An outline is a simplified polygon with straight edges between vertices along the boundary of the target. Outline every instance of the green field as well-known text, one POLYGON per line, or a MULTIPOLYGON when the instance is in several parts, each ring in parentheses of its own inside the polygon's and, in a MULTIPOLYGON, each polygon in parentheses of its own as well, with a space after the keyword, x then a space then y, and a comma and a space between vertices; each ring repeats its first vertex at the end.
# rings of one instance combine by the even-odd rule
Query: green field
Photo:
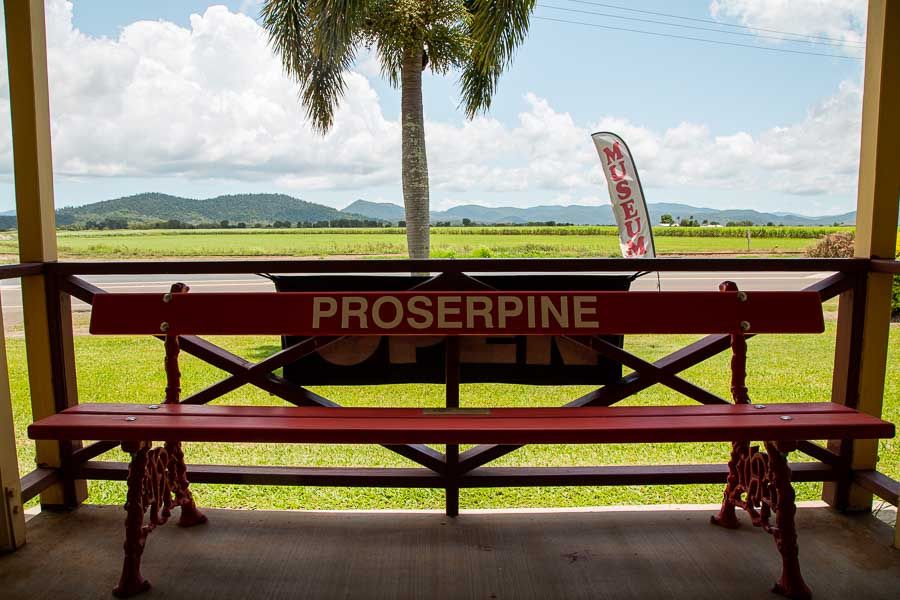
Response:
MULTIPOLYGON (((405 234, 398 228, 379 229, 139 230, 103 231, 60 231, 58 239, 61 258, 132 259, 162 257, 206 257, 281 256, 306 257, 335 256, 400 257, 406 254, 405 234)), ((461 257, 614 257, 620 255, 615 227, 468 228, 432 228, 432 256, 438 258, 461 257)), ((656 232, 657 251, 661 254, 721 253, 726 254, 797 254, 814 243, 816 237, 837 229, 825 228, 752 227, 749 251, 745 228, 662 228, 656 232)), ((0 234, 0 254, 13 258, 18 251, 15 233, 0 234)))
MULTIPOLYGON (((76 349, 80 401, 85 402, 160 402, 164 385, 162 344, 153 339, 77 336, 76 349)), ((835 328, 830 320, 825 334, 817 336, 759 336, 750 341, 749 386, 756 402, 820 401, 829 399, 835 328)), ((442 492, 431 490, 261 487, 257 486, 196 486, 199 502, 205 506, 252 508, 366 509, 371 508, 442 508, 442 492)), ((721 486, 625 486, 606 488, 517 488, 462 491, 462 508, 515 507, 716 502, 721 498, 721 486)), ((594 465, 726 462, 728 444, 685 444, 525 447, 495 463, 505 465, 594 465)), ((207 445, 189 444, 186 451, 191 462, 273 465, 406 466, 411 463, 377 446, 207 445)), ((462 386, 463 406, 532 406, 561 404, 587 391, 587 387, 539 387, 479 384, 462 386)), ((441 385, 394 385, 363 388, 316 388, 317 392, 346 405, 440 406, 443 401, 441 385)), ((27 473, 34 465, 33 445, 26 440, 25 429, 30 420, 23 340, 9 339, 8 348, 20 468, 27 473)), ((900 327, 892 326, 884 417, 895 422, 900 421, 900 327)), ((729 392, 727 352, 686 372, 687 378, 724 396, 729 392)), ((675 350, 693 339, 687 336, 627 336, 625 347, 650 360, 675 350)), ((217 338, 217 342, 250 360, 259 360, 279 347, 277 338, 217 338)), ((224 375, 219 371, 187 356, 183 361, 185 394, 197 391, 224 375)), ((92 482, 90 502, 120 504, 124 499, 124 485, 118 482, 92 482)), ((628 403, 641 405, 685 403, 679 395, 657 386, 629 399, 628 403)), ((882 442, 879 469, 893 477, 900 478, 900 441, 882 442)), ((223 401, 236 404, 276 404, 277 400, 254 388, 243 388, 223 401)), ((805 500, 818 498, 820 485, 799 484, 799 497, 805 500)), ((114 452, 115 459, 124 460, 122 453, 114 452)))

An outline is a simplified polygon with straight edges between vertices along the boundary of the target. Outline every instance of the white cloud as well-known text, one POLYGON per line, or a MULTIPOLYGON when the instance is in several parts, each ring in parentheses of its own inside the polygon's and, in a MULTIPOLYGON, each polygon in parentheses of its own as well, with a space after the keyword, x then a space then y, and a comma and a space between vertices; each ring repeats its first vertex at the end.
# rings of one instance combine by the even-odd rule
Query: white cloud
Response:
POLYGON ((362 48, 359 52, 356 58, 356 64, 353 66, 355 71, 369 78, 376 78, 381 76, 381 65, 376 51, 372 49, 362 48))
POLYGON ((796 125, 771 129, 760 136, 756 146, 758 154, 757 165, 773 174, 772 185, 776 190, 797 194, 823 194, 833 190, 851 192, 856 189, 860 146, 861 108, 862 90, 859 85, 843 81, 837 93, 809 111, 805 119, 796 125))
POLYGON ((798 33, 803 35, 825 37, 852 43, 859 43, 865 41, 865 28, 867 5, 867 0, 711 0, 710 13, 715 17, 726 19, 734 18, 746 26, 784 32, 798 33))
MULTIPOLYGON (((265 33, 251 18, 215 5, 201 15, 192 15, 188 29, 163 21, 139 21, 126 26, 116 39, 87 37, 72 26, 72 6, 68 1, 47 1, 48 48, 55 171, 62 176, 173 176, 267 181, 279 178, 287 185, 339 188, 350 188, 394 181, 399 173, 399 127, 382 116, 376 94, 362 74, 348 73, 346 96, 337 113, 333 130, 323 138, 309 129, 297 100, 297 89, 285 76, 266 43, 265 33)), ((0 170, 11 170, 9 131, 0 142, 0 170)), ((6 81, 5 46, 0 76, 6 81)), ((0 102, 7 112, 9 102, 0 102)))
MULTIPOLYGON (((375 188, 400 185, 400 123, 384 118, 376 93, 362 72, 348 73, 346 93, 330 133, 323 138, 308 128, 296 91, 267 46, 265 33, 253 19, 218 6, 191 17, 188 29, 161 20, 131 23, 115 38, 90 37, 73 28, 71 3, 60 0, 47 0, 47 13, 55 169, 58 176, 83 180, 93 177, 180 177, 193 180, 231 180, 257 182, 302 194, 314 190, 355 190, 362 195, 375 188)), ((601 170, 588 134, 598 130, 614 130, 629 142, 646 188, 678 190, 685 187, 814 195, 851 194, 856 185, 861 93, 859 85, 844 81, 836 93, 811 109, 801 122, 771 128, 755 136, 742 131, 712 131, 703 123, 679 123, 665 130, 654 130, 612 114, 594 123, 577 123, 570 114, 556 110, 547 100, 528 93, 517 121, 509 125, 489 116, 456 123, 429 121, 426 128, 434 205, 439 208, 462 202, 487 202, 480 194, 500 193, 504 204, 526 204, 536 193, 554 203, 601 203, 606 201, 601 170)), ((11 173, 11 142, 8 129, 0 130, 0 175, 11 173)), ((8 118, 5 46, 0 49, 0 118, 8 118)), ((738 10, 740 1, 716 0, 717 11, 738 10)), ((364 60, 361 69, 371 75, 376 65, 364 60)), ((771 3, 785 11, 789 3, 771 3)))
POLYGON ((588 137, 595 130, 617 131, 629 144, 646 187, 669 189, 690 188, 777 192, 801 195, 852 194, 857 184, 861 94, 859 85, 844 81, 836 93, 811 109, 801 122, 769 129, 755 136, 743 131, 716 135, 704 124, 682 123, 660 132, 614 116, 604 117, 592 126, 576 124, 568 114, 556 112, 547 101, 530 94, 516 126, 507 128, 495 120, 482 118, 460 127, 435 123, 429 123, 429 148, 437 150, 437 160, 432 161, 433 188, 449 192, 478 191, 545 190, 555 197, 554 203, 590 202, 603 187, 599 163, 588 137))

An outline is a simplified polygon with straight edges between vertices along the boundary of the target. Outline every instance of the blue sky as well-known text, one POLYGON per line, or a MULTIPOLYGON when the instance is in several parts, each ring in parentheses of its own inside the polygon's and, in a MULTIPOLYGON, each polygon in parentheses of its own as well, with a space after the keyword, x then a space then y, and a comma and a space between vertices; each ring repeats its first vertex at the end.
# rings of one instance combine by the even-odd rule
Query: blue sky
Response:
MULTIPOLYGON (((793 50, 861 57, 866 2, 757 0, 594 2, 570 0, 539 0, 530 34, 503 79, 489 115, 468 125, 457 107, 456 75, 425 77, 425 99, 433 205, 439 209, 468 202, 494 205, 603 204, 608 201, 588 134, 600 126, 619 132, 632 147, 649 200, 822 214, 850 211, 855 203, 862 61, 773 51, 793 50), (757 46, 762 49, 715 44, 553 21, 544 17, 757 46), (727 31, 737 35, 643 22, 636 18, 727 31), (759 28, 819 37, 786 36, 759 28), (739 27, 725 27, 690 19, 710 20, 739 27), (793 43, 760 35, 805 40, 793 43)), ((250 19, 260 10, 255 1, 208 2, 193 0, 167 1, 47 0, 57 205, 79 204, 150 190, 195 197, 250 191, 277 191, 340 207, 358 198, 402 203, 399 182, 399 94, 379 77, 374 59, 363 52, 348 85, 348 97, 332 136, 323 140, 304 130, 302 109, 293 102, 291 82, 278 81, 277 63, 267 56, 250 19)), ((9 165, 0 165, 0 210, 13 207, 9 165)))

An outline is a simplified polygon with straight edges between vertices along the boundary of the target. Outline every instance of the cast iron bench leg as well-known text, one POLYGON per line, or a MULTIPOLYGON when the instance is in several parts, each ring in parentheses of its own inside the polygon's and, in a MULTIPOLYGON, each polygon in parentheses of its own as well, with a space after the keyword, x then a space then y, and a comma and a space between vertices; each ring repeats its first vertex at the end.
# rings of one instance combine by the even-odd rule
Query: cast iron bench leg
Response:
POLYGON ((147 536, 153 527, 153 523, 144 526, 144 514, 151 491, 144 489, 153 487, 148 480, 148 453, 150 448, 148 443, 140 443, 137 447, 123 444, 123 449, 129 452, 132 458, 129 466, 127 485, 124 555, 125 554, 121 576, 118 584, 112 592, 116 597, 123 598, 132 596, 150 588, 150 583, 141 576, 140 563, 147 536))
POLYGON ((727 482, 722 504, 719 514, 711 517, 711 523, 730 529, 735 529, 740 525, 736 515, 736 502, 741 500, 741 496, 745 491, 744 486, 747 482, 742 482, 740 475, 739 466, 749 457, 749 442, 734 442, 728 465, 729 472, 727 478, 727 482))
POLYGON ((150 442, 123 443, 123 449, 131 454, 127 483, 124 558, 122 572, 119 583, 112 592, 115 596, 121 598, 129 597, 149 589, 151 585, 141 574, 141 559, 148 535, 158 526, 168 522, 173 506, 181 506, 180 526, 189 526, 204 523, 208 520, 197 509, 190 491, 180 443, 171 442, 162 447, 153 448, 150 442), (149 510, 149 521, 144 524, 144 514, 149 510))
POLYGON ((167 442, 164 447, 172 460, 169 465, 170 477, 175 483, 172 487, 175 497, 175 504, 182 507, 178 524, 181 528, 207 523, 207 517, 197 509, 192 493, 189 488, 189 483, 181 442, 167 442))
POLYGON ((774 442, 767 442, 766 447, 769 458, 770 469, 773 474, 776 497, 776 501, 773 508, 775 513, 775 529, 767 528, 773 535, 782 558, 783 566, 782 576, 772 590, 789 598, 805 600, 811 598, 811 594, 802 577, 799 562, 799 552, 795 522, 796 507, 795 492, 791 483, 791 473, 787 460, 788 453, 795 448, 787 448, 774 442))
POLYGON ((796 448, 796 444, 787 444, 780 442, 765 442, 766 453, 746 442, 737 442, 733 444, 726 489, 719 515, 711 517, 711 523, 728 528, 736 528, 739 524, 734 510, 739 507, 747 511, 753 524, 772 534, 782 558, 782 575, 773 587, 773 591, 793 600, 809 600, 812 594, 804 581, 800 570, 795 517, 796 511, 795 494, 791 481, 791 474, 787 459, 788 453, 796 448), (774 526, 769 522, 773 513, 775 518, 774 526))

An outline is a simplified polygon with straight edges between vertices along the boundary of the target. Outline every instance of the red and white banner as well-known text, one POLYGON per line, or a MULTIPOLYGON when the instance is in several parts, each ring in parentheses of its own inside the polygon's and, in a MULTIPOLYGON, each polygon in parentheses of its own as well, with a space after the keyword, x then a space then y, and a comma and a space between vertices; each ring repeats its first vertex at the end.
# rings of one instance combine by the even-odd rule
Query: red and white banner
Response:
POLYGON ((630 152, 626 144, 618 135, 608 132, 597 132, 591 136, 597 150, 608 185, 609 195, 618 227, 621 251, 624 257, 640 257, 655 258, 655 251, 651 223, 644 196, 636 168, 630 152))

